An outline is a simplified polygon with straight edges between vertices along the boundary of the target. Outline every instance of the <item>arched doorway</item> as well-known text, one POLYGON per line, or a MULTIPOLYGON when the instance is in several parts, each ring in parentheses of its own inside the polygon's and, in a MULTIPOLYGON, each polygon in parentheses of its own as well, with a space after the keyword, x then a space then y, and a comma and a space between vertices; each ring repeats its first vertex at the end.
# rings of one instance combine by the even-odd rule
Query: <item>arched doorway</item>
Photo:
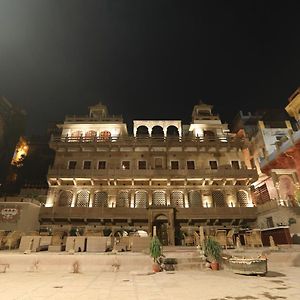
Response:
POLYGON ((163 246, 167 246, 169 244, 168 233, 168 218, 164 215, 158 215, 155 219, 153 223, 153 228, 155 225, 156 230, 156 234, 160 241, 163 246))

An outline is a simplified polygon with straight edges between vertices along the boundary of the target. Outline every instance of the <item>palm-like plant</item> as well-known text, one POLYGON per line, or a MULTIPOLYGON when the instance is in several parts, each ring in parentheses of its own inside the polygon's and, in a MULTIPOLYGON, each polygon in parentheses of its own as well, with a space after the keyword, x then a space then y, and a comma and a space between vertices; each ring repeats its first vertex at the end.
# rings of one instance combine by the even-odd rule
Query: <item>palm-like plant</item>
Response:
POLYGON ((155 263, 158 263, 158 259, 162 254, 162 246, 157 236, 153 236, 150 243, 150 255, 155 263))
POLYGON ((222 248, 220 244, 216 241, 210 237, 208 237, 204 242, 204 252, 207 257, 217 262, 218 262, 221 260, 221 256, 222 248))

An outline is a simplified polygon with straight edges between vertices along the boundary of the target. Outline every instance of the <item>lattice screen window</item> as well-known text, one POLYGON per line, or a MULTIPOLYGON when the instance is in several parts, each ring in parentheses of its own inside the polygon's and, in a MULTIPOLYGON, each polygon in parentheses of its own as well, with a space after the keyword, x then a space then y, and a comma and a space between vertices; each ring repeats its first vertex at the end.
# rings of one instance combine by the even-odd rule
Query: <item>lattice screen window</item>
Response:
POLYGON ((190 207, 201 207, 202 205, 200 192, 196 191, 192 191, 190 192, 189 192, 188 196, 189 200, 189 203, 190 207))
POLYGON ((118 196, 118 199, 116 205, 118 207, 129 207, 129 193, 126 191, 121 191, 118 196))
POLYGON ((88 191, 84 190, 80 192, 79 192, 77 196, 77 200, 76 205, 78 207, 88 207, 89 205, 89 199, 90 195, 88 191))
POLYGON ((167 205, 166 200, 166 195, 164 191, 157 191, 153 193, 153 205, 160 206, 165 206, 167 205))
POLYGON ((67 206, 71 207, 73 197, 73 193, 70 191, 62 191, 59 196, 58 205, 58 206, 65 207, 69 207, 67 206))
POLYGON ((248 205, 248 197, 246 192, 244 191, 238 191, 237 194, 237 198, 240 205, 240 207, 247 207, 248 205))
POLYGON ((184 208, 184 196, 182 192, 179 191, 175 191, 171 193, 171 202, 173 206, 184 208))
POLYGON ((145 191, 138 191, 137 193, 136 191, 135 198, 135 208, 146 208, 148 201, 148 193, 145 191))
POLYGON ((215 207, 223 207, 227 206, 225 202, 224 194, 220 191, 214 191, 212 192, 212 196, 213 202, 215 207))
POLYGON ((96 138, 97 134, 97 132, 92 130, 91 130, 87 132, 86 131, 85 138, 87 140, 94 140, 96 138))
POLYGON ((102 191, 100 192, 96 192, 94 196, 94 205, 92 206, 97 207, 108 207, 108 196, 107 192, 102 191))

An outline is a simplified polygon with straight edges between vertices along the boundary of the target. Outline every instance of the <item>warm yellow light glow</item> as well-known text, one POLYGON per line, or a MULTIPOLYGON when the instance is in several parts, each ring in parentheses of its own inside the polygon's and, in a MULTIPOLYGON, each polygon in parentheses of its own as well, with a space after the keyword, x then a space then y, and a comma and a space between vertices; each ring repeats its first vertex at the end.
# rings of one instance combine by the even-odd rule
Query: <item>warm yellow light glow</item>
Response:
POLYGON ((29 147, 26 140, 22 137, 20 137, 20 139, 17 145, 12 159, 11 164, 16 166, 19 167, 23 166, 23 161, 27 155, 29 150, 29 147))

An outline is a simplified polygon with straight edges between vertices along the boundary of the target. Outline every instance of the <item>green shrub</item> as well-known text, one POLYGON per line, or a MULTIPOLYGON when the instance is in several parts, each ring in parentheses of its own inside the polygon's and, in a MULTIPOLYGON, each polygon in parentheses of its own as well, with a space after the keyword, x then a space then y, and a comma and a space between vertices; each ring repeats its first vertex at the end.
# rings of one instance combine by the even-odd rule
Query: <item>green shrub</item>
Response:
POLYGON ((221 260, 221 256, 222 248, 219 243, 212 239, 212 238, 209 237, 205 240, 204 245, 204 252, 207 257, 218 262, 221 260))
POLYGON ((154 262, 158 262, 158 258, 162 255, 162 246, 157 236, 153 236, 150 243, 150 255, 153 259, 154 262))

